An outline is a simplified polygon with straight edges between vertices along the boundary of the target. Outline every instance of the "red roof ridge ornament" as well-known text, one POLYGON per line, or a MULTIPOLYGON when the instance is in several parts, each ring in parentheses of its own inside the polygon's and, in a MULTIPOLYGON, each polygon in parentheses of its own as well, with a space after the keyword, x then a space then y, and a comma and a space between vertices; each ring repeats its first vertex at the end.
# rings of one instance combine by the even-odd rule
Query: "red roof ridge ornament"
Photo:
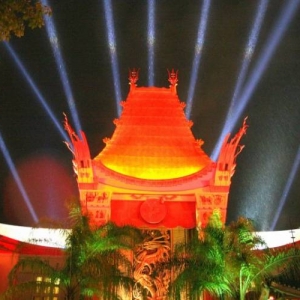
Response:
POLYGON ((178 70, 176 70, 176 73, 174 69, 173 69, 170 71, 168 70, 169 77, 168 80, 170 82, 170 86, 171 92, 175 94, 177 93, 176 88, 178 80, 178 70))
POLYGON ((65 141, 66 145, 73 155, 73 161, 72 159, 74 173, 76 174, 78 183, 84 182, 85 183, 90 183, 94 180, 93 176, 93 172, 90 152, 86 137, 83 131, 80 131, 80 136, 77 135, 69 123, 68 119, 66 114, 64 114, 64 127, 70 137, 70 141, 65 141))
POLYGON ((239 143, 241 139, 246 133, 248 127, 249 127, 246 121, 248 117, 245 117, 242 126, 236 135, 230 140, 230 133, 226 135, 217 161, 217 166, 215 178, 215 182, 219 185, 228 185, 235 171, 236 163, 236 159, 243 149, 245 145, 240 145, 239 143))
POLYGON ((139 70, 141 69, 132 68, 134 69, 129 69, 129 79, 128 77, 129 81, 130 89, 131 92, 135 89, 137 81, 138 81, 139 77, 139 70))

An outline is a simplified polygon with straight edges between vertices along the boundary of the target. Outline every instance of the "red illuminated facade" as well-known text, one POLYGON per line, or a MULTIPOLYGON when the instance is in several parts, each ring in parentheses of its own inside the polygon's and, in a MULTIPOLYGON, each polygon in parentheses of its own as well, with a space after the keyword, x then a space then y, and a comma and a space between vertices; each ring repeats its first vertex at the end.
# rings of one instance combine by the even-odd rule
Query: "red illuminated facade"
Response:
POLYGON ((65 119, 65 127, 69 134, 71 139, 69 146, 74 155, 73 163, 78 183, 82 211, 90 213, 93 223, 100 224, 110 220, 120 225, 128 224, 144 228, 169 228, 181 227, 187 229, 205 225, 209 216, 214 209, 219 209, 224 223, 226 218, 228 195, 232 176, 235 170, 236 158, 243 148, 239 143, 247 128, 246 122, 232 140, 227 136, 224 141, 218 161, 212 161, 201 148, 203 141, 195 139, 191 130, 192 121, 186 119, 184 112, 185 104, 179 100, 176 90, 177 82, 177 73, 173 69, 169 74, 170 88, 146 87, 137 87, 138 71, 132 70, 129 75, 130 89, 126 101, 122 102, 123 111, 119 119, 113 120, 116 127, 112 137, 104 139, 106 146, 95 158, 91 158, 88 144, 84 133, 80 132, 80 137, 76 135, 65 119))
POLYGON ((92 223, 99 225, 111 221, 119 225, 131 225, 143 229, 146 235, 144 243, 140 245, 133 255, 133 277, 135 282, 130 299, 141 300, 146 292, 147 299, 157 299, 166 300, 171 279, 170 270, 156 269, 157 263, 168 260, 175 243, 188 241, 188 229, 205 226, 211 213, 216 209, 220 211, 222 220, 225 224, 229 189, 237 156, 243 148, 239 143, 247 128, 245 123, 233 139, 229 140, 229 135, 224 141, 218 161, 212 161, 201 148, 203 141, 194 138, 191 128, 193 123, 185 117, 184 110, 185 104, 179 100, 176 90, 178 73, 173 70, 169 73, 170 88, 146 87, 137 87, 138 71, 133 69, 129 74, 130 88, 126 101, 122 102, 123 111, 119 119, 113 120, 116 127, 112 137, 104 139, 106 146, 95 158, 91 158, 85 135, 82 131, 78 137, 65 119, 65 127, 71 139, 69 146, 74 155, 73 164, 78 183, 82 211, 90 215, 92 223))

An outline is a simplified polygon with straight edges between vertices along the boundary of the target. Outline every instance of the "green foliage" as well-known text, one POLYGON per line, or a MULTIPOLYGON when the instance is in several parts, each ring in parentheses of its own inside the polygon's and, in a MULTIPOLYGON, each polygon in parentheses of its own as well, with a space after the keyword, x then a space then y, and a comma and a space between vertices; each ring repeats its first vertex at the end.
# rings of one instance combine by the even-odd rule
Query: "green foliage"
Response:
POLYGON ((299 285, 300 263, 300 252, 298 248, 293 248, 289 249, 284 250, 289 253, 290 257, 288 261, 285 265, 280 267, 279 271, 274 273, 272 277, 268 279, 270 283, 271 282, 273 281, 285 285, 295 286, 295 287, 299 285))
POLYGON ((200 234, 201 238, 198 238, 197 232, 194 232, 193 237, 189 243, 180 245, 176 249, 172 263, 174 271, 178 275, 174 282, 172 283, 170 292, 179 299, 180 292, 188 289, 191 296, 196 296, 203 291, 206 291, 213 295, 219 296, 225 294, 225 293, 230 294, 230 283, 226 275, 224 240, 224 230, 218 211, 214 212, 205 228, 201 230, 200 234))
POLYGON ((179 245, 172 261, 172 266, 177 276, 171 287, 171 291, 179 300, 181 291, 188 290, 189 297, 196 296, 205 291, 212 295, 221 296, 227 296, 244 300, 248 291, 260 291, 263 283, 267 284, 271 279, 283 273, 288 274, 296 261, 300 262, 300 257, 298 252, 292 251, 275 251, 265 248, 265 250, 257 250, 261 246, 265 246, 264 242, 259 236, 255 234, 255 229, 251 220, 242 217, 228 226, 223 226, 220 220, 220 216, 218 212, 214 212, 211 217, 206 227, 193 236, 190 242, 186 245, 179 245))
POLYGON ((226 229, 226 247, 228 250, 227 260, 226 264, 231 273, 235 275, 232 279, 232 290, 238 295, 240 300, 244 300, 249 291, 254 290, 260 293, 263 283, 267 284, 271 277, 280 273, 288 266, 291 261, 295 261, 297 257, 293 252, 284 250, 276 251, 267 248, 263 240, 255 233, 255 229, 251 220, 240 217, 237 221, 230 224, 226 229), (257 249, 264 245, 264 250, 259 250, 257 249))
MULTIPOLYGON (((211 216, 207 226, 199 231, 195 230, 189 242, 177 246, 171 261, 162 262, 160 268, 172 268, 175 278, 170 287, 170 296, 176 299, 197 297, 204 291, 215 296, 237 298, 244 300, 249 291, 260 291, 263 283, 266 287, 273 280, 289 277, 291 273, 295 275, 300 269, 300 253, 294 249, 278 251, 270 249, 258 250, 258 246, 265 245, 262 239, 255 234, 253 223, 245 218, 241 218, 227 226, 223 225, 217 210, 211 216)), ((144 237, 141 231, 129 226, 119 227, 111 222, 101 226, 91 226, 87 215, 82 216, 79 207, 73 205, 70 211, 70 222, 73 228, 68 234, 64 265, 58 269, 52 266, 40 257, 26 257, 20 260, 11 271, 9 277, 9 288, 5 295, 5 299, 21 299, 28 292, 34 292, 37 287, 36 276, 42 276, 49 279, 49 281, 39 283, 39 288, 44 289, 51 287, 58 279, 66 300, 89 298, 93 296, 108 297, 108 299, 118 299, 117 289, 121 287, 125 290, 131 290, 133 285, 131 252, 135 246, 143 241, 144 237), (18 275, 25 269, 36 275, 32 281, 18 282, 18 275)))
POLYGON ((264 241, 259 236, 255 234, 255 229, 252 221, 241 216, 237 221, 230 224, 225 229, 225 240, 224 238, 226 253, 226 264, 228 271, 231 275, 231 288, 232 294, 240 295, 243 298, 253 283, 251 278, 257 268, 261 268, 263 262, 262 257, 260 252, 254 251, 259 247, 264 246, 264 241))
POLYGON ((48 283, 40 283, 48 286, 59 280, 60 284, 60 288, 67 300, 79 299, 77 297, 91 297, 95 295, 108 296, 112 299, 118 299, 117 288, 122 287, 126 290, 131 289, 133 283, 131 273, 130 275, 132 263, 129 258, 130 251, 134 246, 134 242, 139 242, 142 238, 140 231, 130 226, 118 227, 111 222, 101 226, 92 226, 90 225, 88 216, 82 216, 79 207, 73 207, 70 212, 70 217, 72 225, 72 229, 67 237, 67 245, 65 251, 65 262, 62 268, 57 269, 52 266, 41 257, 25 257, 18 262, 9 274, 9 288, 5 295, 5 299, 9 299, 12 295, 16 297, 21 294, 32 291, 37 288, 36 277, 37 276, 42 276, 50 279, 48 283), (23 270, 29 270, 31 273, 36 275, 31 281, 23 282, 17 282, 18 276, 23 270))
POLYGON ((37 28, 44 26, 43 15, 51 15, 51 9, 48 7, 42 5, 40 1, 28 0, 0 0, 0 41, 9 40, 13 34, 18 37, 22 37, 24 34, 26 26, 32 29, 37 28))

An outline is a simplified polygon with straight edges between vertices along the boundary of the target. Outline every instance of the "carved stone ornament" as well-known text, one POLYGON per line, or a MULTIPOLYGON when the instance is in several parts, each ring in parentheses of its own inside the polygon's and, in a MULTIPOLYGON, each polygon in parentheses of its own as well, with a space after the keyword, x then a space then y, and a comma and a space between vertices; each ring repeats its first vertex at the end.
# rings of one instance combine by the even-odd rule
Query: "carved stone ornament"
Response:
POLYGON ((167 212, 166 207, 162 200, 160 199, 149 199, 145 201, 144 201, 140 208, 140 213, 143 219, 147 222, 151 224, 156 224, 161 222, 165 217, 167 212))
POLYGON ((161 268, 160 264, 168 262, 170 258, 170 235, 168 231, 149 230, 143 243, 139 245, 134 254, 134 270, 133 275, 135 282, 133 289, 133 299, 136 300, 152 299, 163 300, 167 300, 168 291, 171 275, 170 269, 166 267, 161 268))

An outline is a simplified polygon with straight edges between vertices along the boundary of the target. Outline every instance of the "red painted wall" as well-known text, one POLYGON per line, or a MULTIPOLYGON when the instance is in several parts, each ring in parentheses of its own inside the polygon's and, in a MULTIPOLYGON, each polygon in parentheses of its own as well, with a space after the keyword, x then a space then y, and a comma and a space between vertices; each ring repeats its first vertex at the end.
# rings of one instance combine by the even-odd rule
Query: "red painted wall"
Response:
POLYGON ((3 293, 6 289, 8 285, 8 275, 10 271, 19 259, 19 255, 15 253, 0 253, 0 293, 3 293))

